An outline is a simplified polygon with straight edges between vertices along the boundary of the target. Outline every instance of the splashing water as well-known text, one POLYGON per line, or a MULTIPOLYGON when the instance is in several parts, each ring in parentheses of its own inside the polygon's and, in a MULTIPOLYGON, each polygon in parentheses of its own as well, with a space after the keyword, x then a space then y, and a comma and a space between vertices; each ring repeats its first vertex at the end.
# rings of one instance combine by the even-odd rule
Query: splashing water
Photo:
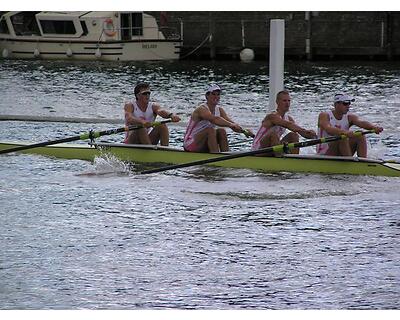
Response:
POLYGON ((94 162, 94 167, 97 174, 109 174, 128 175, 129 173, 129 165, 120 160, 115 156, 113 154, 107 153, 102 153, 99 157, 95 157, 94 162))
POLYGON ((84 175, 85 176, 106 176, 119 175, 117 176, 125 175, 129 175, 130 169, 130 165, 120 160, 112 154, 104 152, 102 152, 100 156, 95 156, 93 164, 94 170, 93 172, 89 172, 78 174, 80 176, 84 175))

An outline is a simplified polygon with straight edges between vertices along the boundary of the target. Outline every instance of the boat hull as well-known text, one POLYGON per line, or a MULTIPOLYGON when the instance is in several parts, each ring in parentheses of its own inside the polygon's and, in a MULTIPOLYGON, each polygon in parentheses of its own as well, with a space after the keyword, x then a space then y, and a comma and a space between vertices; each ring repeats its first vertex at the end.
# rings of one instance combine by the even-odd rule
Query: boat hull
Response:
MULTIPOLYGON (((333 174, 366 175, 400 177, 400 163, 385 162, 381 160, 347 157, 334 157, 307 155, 287 155, 283 157, 265 157, 249 156, 211 163, 209 165, 233 168, 241 168, 269 172, 288 172, 311 173, 333 174)), ((92 161, 97 157, 106 152, 112 154, 121 160, 140 163, 158 163, 179 164, 212 158, 216 158, 222 156, 218 154, 200 153, 186 152, 180 149, 156 146, 131 145, 121 144, 100 144, 93 146, 78 144, 61 144, 51 146, 28 149, 21 152, 67 159, 78 159, 92 161)), ((0 150, 7 149, 30 143, 16 143, 0 142, 0 150)))
POLYGON ((34 59, 57 60, 88 60, 111 61, 136 61, 159 60, 175 60, 179 59, 181 43, 179 41, 165 40, 111 41, 104 42, 84 41, 57 41, 37 39, 35 40, 11 39, 0 39, 0 52, 3 58, 14 59, 34 59))

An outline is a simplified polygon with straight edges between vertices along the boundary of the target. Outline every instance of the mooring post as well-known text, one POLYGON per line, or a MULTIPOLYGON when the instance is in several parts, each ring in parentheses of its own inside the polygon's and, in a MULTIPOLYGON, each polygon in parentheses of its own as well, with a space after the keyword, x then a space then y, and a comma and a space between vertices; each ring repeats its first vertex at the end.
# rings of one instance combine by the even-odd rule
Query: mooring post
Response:
POLYGON ((308 12, 305 12, 305 19, 307 23, 307 30, 305 47, 306 59, 311 62, 312 58, 311 40, 312 32, 312 16, 310 11, 306 11, 308 12))
POLYGON ((274 110, 276 105, 276 94, 284 88, 283 75, 284 77, 284 58, 285 24, 283 19, 272 19, 270 22, 270 31, 269 64, 269 106, 270 110, 274 110))
POLYGON ((214 17, 212 12, 210 12, 209 15, 209 30, 210 38, 209 36, 210 54, 210 59, 214 60, 216 56, 216 51, 214 39, 215 27, 215 22, 214 17))

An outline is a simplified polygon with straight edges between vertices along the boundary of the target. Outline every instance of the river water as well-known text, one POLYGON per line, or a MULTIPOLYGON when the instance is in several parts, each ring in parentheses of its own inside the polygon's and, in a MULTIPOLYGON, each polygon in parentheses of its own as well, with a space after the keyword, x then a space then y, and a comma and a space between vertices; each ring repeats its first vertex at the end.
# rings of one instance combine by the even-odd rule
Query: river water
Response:
MULTIPOLYGON (((0 309, 399 309, 400 265, 399 178, 301 174, 269 174, 246 170, 200 167, 189 168, 144 176, 136 174, 143 166, 125 164, 111 158, 99 158, 93 163, 77 160, 52 159, 34 155, 10 154, 0 156, 0 309)), ((265 63, 214 62, 108 63, 24 61, 0 61, 0 115, 55 116, 56 117, 122 119, 123 101, 132 98, 133 85, 140 80, 152 83, 152 99, 181 114, 183 124, 171 126, 171 146, 180 146, 188 116, 195 105, 203 100, 208 82, 218 82, 223 88, 221 103, 234 120, 255 130, 268 109, 268 68, 265 63)), ((382 124, 385 129, 380 136, 369 136, 370 156, 400 160, 400 64, 379 62, 287 62, 285 68, 285 84, 292 96, 291 114, 300 125, 315 129, 318 113, 331 107, 333 93, 345 91, 357 97, 351 109, 365 119, 382 124)), ((92 129, 101 130, 116 127, 109 123, 80 123, 0 121, 0 140, 26 140, 38 142, 70 136, 92 129)), ((243 137, 229 132, 229 138, 236 150, 247 150, 251 143, 243 137)), ((121 141, 123 136, 105 136, 104 141, 121 141)), ((304 148, 301 153, 314 153, 314 148, 304 148)))

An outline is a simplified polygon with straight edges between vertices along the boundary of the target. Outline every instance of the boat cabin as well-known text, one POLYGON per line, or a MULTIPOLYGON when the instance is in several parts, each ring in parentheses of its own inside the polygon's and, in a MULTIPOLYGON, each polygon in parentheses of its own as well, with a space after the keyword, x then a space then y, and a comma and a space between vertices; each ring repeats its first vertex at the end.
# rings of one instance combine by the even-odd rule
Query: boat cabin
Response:
POLYGON ((82 40, 133 40, 141 38, 161 40, 165 38, 163 34, 159 29, 155 18, 142 12, 91 12, 83 11, 61 12, 52 12, 46 11, 42 12, 28 11, 21 12, 7 12, 3 13, 0 19, 0 34, 2 38, 27 37, 66 38, 82 38, 82 40))

